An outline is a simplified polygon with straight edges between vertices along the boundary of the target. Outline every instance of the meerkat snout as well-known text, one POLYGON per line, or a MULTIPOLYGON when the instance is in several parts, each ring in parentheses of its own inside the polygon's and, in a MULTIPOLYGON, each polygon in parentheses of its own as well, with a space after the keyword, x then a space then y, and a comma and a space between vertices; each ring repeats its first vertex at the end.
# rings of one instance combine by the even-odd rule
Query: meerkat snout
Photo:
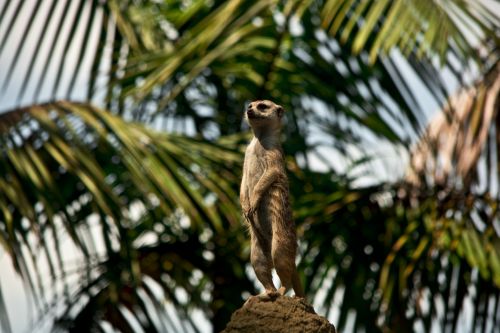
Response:
POLYGON ((255 116, 255 114, 252 108, 250 107, 249 107, 246 112, 247 117, 251 118, 255 116))

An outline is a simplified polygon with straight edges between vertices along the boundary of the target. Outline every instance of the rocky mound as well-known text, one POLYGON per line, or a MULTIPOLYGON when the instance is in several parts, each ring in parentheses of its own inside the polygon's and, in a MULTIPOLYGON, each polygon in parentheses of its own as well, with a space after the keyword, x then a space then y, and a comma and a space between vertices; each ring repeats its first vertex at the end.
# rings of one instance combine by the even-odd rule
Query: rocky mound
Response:
POLYGON ((229 323, 221 333, 279 333, 283 332, 292 333, 336 333, 335 327, 324 318, 316 314, 312 306, 307 303, 305 299, 280 296, 272 300, 262 300, 257 297, 250 298, 241 308, 234 312, 229 323))

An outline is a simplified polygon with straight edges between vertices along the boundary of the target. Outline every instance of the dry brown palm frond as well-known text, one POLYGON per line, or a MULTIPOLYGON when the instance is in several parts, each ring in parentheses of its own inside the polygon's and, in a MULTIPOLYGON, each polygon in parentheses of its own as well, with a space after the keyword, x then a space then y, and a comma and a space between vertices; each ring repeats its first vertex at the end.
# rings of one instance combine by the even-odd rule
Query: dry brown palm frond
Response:
MULTIPOLYGON (((482 80, 477 82, 474 86, 461 90, 455 95, 451 97, 441 112, 430 122, 424 135, 413 151, 410 164, 410 169, 405 180, 414 186, 429 185, 463 185, 466 189, 475 178, 477 166, 482 153, 490 142, 489 137, 490 132, 500 123, 500 62, 482 80)), ((496 128, 497 136, 493 143, 498 155, 500 147, 498 134, 499 128, 496 128)))

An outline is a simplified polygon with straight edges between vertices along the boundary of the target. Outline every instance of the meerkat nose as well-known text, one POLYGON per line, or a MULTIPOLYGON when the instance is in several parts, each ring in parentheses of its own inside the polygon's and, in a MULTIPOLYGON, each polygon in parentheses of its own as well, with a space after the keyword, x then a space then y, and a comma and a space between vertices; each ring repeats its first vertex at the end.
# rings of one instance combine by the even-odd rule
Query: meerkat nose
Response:
POLYGON ((246 113, 249 115, 253 115, 254 112, 253 107, 253 103, 251 103, 247 106, 246 113))

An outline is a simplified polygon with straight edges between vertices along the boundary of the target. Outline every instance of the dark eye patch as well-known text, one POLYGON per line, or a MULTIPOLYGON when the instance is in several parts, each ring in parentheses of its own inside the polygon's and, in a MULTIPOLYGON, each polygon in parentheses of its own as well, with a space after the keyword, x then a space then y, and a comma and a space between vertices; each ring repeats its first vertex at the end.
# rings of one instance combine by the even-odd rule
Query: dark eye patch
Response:
POLYGON ((262 102, 257 104, 257 109, 261 111, 263 111, 267 109, 267 105, 264 103, 262 102))

